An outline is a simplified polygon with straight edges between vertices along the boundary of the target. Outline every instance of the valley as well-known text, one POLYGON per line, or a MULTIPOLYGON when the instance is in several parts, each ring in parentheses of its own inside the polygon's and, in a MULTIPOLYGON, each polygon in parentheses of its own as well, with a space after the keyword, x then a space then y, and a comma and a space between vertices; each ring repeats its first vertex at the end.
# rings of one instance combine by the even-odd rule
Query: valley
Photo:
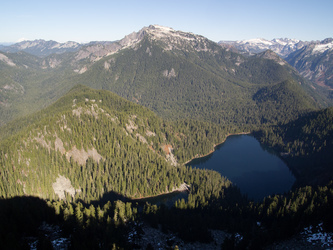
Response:
MULTIPOLYGON (((332 92, 330 88, 331 70, 331 39, 314 43, 288 40, 262 41, 253 48, 250 43, 216 43, 202 36, 157 25, 150 25, 115 42, 66 43, 38 40, 0 47, 0 221, 0 243, 6 249, 17 249, 31 246, 31 239, 45 246, 51 243, 51 237, 42 236, 47 228, 58 228, 68 247, 74 249, 138 248, 145 231, 157 230, 166 235, 176 235, 175 239, 168 241, 168 248, 175 248, 178 242, 212 244, 216 231, 224 235, 224 241, 217 248, 258 249, 266 247, 299 234, 303 228, 321 223, 325 230, 332 232, 333 172, 332 168, 333 130, 332 92), (212 153, 217 146, 231 135, 249 133, 269 150, 273 149, 280 154, 296 178, 295 184, 282 192, 265 194, 258 202, 245 196, 224 172, 187 165, 192 160, 212 153), (186 189, 187 194, 172 201, 171 205, 150 202, 148 198, 186 189), (310 73, 308 53, 312 53, 312 64, 310 73), (274 46, 266 49, 263 44, 274 46)), ((266 176, 252 178, 248 173, 244 179, 256 182, 267 181, 266 176)), ((229 165, 225 156, 219 162, 229 165)), ((282 177, 278 184, 284 183, 288 177, 282 177)))

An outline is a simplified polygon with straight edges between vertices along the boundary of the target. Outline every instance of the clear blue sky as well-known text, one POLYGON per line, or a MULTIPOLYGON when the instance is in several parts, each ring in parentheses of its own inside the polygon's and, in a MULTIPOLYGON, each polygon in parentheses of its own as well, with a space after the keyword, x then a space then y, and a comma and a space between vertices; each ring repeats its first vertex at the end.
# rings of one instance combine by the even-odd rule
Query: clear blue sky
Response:
POLYGON ((157 24, 170 27, 176 30, 180 30, 202 35, 214 41, 227 40, 239 40, 255 38, 261 38, 270 39, 284 37, 306 40, 321 40, 328 37, 333 37, 333 0, 228 0, 207 0, 203 1, 191 0, 170 0, 158 1, 130 0, 126 1, 100 0, 89 1, 81 0, 56 0, 52 1, 44 0, 9 0, 0 2, 1 13, 0 18, 0 42, 15 42, 23 38, 30 40, 38 39, 53 40, 61 42, 70 41, 85 42, 106 40, 110 41, 117 40, 134 31, 138 31, 145 26, 152 24, 157 24))

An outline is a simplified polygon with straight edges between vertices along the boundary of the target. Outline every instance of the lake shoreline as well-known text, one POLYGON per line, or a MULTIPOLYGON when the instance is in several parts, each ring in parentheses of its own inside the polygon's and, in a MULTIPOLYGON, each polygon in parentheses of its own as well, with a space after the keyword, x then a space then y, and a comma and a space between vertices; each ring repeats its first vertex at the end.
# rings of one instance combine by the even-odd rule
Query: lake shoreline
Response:
POLYGON ((213 170, 225 177, 238 187, 241 193, 252 200, 258 201, 269 195, 282 194, 289 191, 296 180, 290 169, 282 159, 278 153, 273 150, 268 150, 260 144, 260 142, 250 133, 238 133, 238 135, 227 137, 226 141, 215 149, 214 154, 208 156, 195 159, 186 166, 192 167, 198 169, 213 170))
POLYGON ((248 135, 252 133, 250 132, 242 132, 238 133, 228 134, 222 142, 218 143, 213 145, 213 150, 212 150, 208 153, 204 155, 195 157, 189 160, 182 164, 183 166, 186 165, 192 161, 196 159, 198 159, 208 156, 212 154, 216 151, 216 147, 220 146, 221 144, 225 143, 225 142, 229 136, 240 135, 248 135))
MULTIPOLYGON (((163 195, 169 194, 177 192, 188 192, 190 187, 190 186, 185 183, 183 183, 179 186, 181 187, 176 188, 171 191, 166 192, 155 195, 137 198, 129 198, 133 201, 140 201, 146 199, 158 197, 158 196, 163 195)), ((250 132, 241 132, 237 133, 227 134, 225 138, 222 142, 213 145, 213 147, 214 149, 210 151, 210 152, 206 154, 201 156, 195 157, 182 164, 183 166, 196 159, 199 159, 208 156, 212 154, 216 151, 216 147, 220 146, 222 144, 226 141, 228 137, 236 135, 248 135, 252 133, 250 132)))
POLYGON ((150 198, 155 198, 159 196, 164 195, 171 194, 177 192, 188 192, 190 188, 190 186, 184 182, 185 183, 182 183, 179 187, 171 189, 173 190, 171 191, 169 191, 158 194, 157 195, 147 196, 139 198, 129 198, 133 201, 138 201, 150 198))

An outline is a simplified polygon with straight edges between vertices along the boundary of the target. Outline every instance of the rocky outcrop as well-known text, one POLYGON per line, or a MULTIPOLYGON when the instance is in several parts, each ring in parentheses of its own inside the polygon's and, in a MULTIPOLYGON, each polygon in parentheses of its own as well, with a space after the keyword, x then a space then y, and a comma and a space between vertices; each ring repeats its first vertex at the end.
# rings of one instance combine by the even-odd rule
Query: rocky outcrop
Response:
POLYGON ((65 200, 65 192, 69 194, 70 196, 74 197, 77 192, 81 192, 80 188, 76 190, 72 185, 70 180, 67 178, 63 176, 59 175, 55 182, 52 185, 54 191, 59 198, 63 200, 64 198, 65 200))
POLYGON ((5 63, 10 66, 16 66, 16 64, 10 59, 5 55, 1 53, 0 54, 0 61, 1 61, 5 63))

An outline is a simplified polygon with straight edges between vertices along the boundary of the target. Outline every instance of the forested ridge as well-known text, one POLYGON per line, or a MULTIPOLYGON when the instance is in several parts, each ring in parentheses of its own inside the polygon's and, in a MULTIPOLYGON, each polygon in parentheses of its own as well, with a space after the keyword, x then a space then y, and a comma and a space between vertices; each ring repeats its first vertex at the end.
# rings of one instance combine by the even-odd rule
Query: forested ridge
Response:
POLYGON ((297 177, 299 185, 312 184, 324 184, 333 179, 333 170, 332 166, 333 158, 333 108, 328 108, 322 110, 308 113, 296 120, 283 125, 266 127, 255 133, 256 136, 260 141, 262 143, 275 148, 282 153, 283 157, 297 177))
POLYGON ((167 45, 147 39, 143 39, 138 48, 121 50, 122 52, 105 58, 97 62, 83 74, 74 77, 73 81, 98 89, 107 89, 129 100, 147 107, 162 117, 174 120, 182 119, 203 120, 223 125, 252 126, 257 126, 261 124, 274 124, 295 119, 302 113, 318 108, 320 99, 312 90, 307 88, 307 82, 287 66, 283 66, 272 60, 261 58, 250 58, 222 49, 213 43, 209 43, 209 50, 198 52, 192 49, 182 50, 166 50, 167 45))

